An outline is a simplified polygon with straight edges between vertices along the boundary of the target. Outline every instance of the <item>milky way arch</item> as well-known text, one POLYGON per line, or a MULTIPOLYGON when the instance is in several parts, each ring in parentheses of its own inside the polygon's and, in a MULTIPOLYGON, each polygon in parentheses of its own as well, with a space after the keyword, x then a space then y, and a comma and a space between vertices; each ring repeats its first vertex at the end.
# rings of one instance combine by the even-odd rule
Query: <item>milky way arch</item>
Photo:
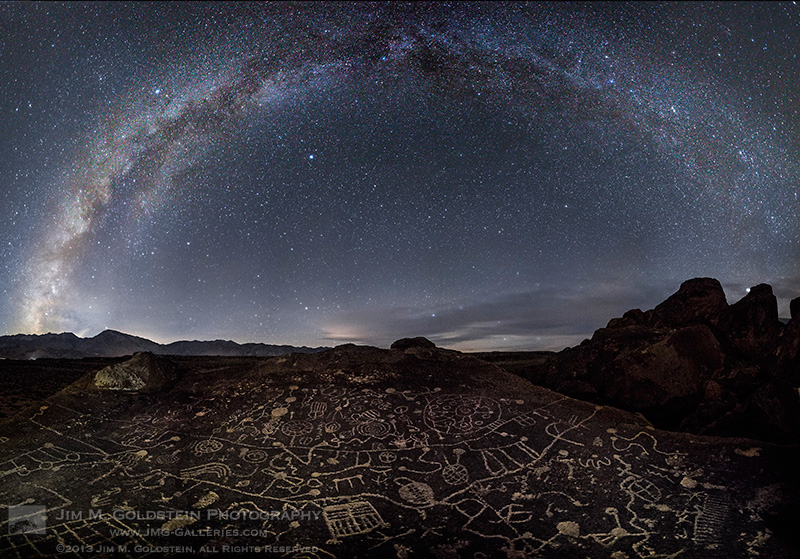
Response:
MULTIPOLYGON (((399 82, 430 90, 437 94, 511 107, 528 118, 558 122, 563 118, 630 130, 681 171, 682 181, 665 181, 664 189, 677 189, 688 205, 702 204, 718 219, 735 218, 744 230, 755 210, 758 220, 772 219, 771 234, 786 237, 794 233, 790 217, 765 200, 764 191, 777 175, 786 176, 786 199, 792 198, 790 171, 771 154, 780 152, 764 126, 748 124, 734 105, 694 76, 689 80, 677 70, 663 70, 630 45, 611 41, 589 27, 568 26, 544 16, 499 21, 462 13, 448 17, 377 12, 357 14, 293 31, 289 39, 267 29, 248 34, 245 48, 213 47, 203 63, 191 62, 172 75, 161 74, 158 89, 144 84, 102 120, 92 141, 64 174, 60 206, 29 259, 23 282, 18 329, 33 332, 82 328, 81 303, 73 298, 73 276, 88 251, 95 250, 94 233, 112 210, 133 231, 153 219, 181 190, 175 177, 189 172, 250 121, 270 114, 278 118, 309 98, 347 87, 391 88, 399 82)), ((747 238, 751 246, 775 240, 757 235, 747 238)))

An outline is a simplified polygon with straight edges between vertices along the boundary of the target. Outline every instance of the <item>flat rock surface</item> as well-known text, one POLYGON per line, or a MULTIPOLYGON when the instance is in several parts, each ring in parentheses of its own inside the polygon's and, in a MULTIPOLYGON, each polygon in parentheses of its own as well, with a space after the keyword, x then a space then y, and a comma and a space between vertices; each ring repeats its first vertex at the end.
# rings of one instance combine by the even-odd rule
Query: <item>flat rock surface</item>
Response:
POLYGON ((274 358, 255 366, 218 370, 183 363, 184 375, 168 392, 148 395, 101 392, 91 388, 91 375, 0 425, 0 505, 11 507, 10 518, 0 515, 0 556, 154 556, 187 553, 208 557, 226 551, 281 557, 558 557, 631 559, 649 557, 797 557, 773 514, 789 506, 787 486, 798 458, 795 449, 739 439, 716 439, 654 430, 635 415, 566 398, 475 359, 442 350, 414 347, 402 351, 345 346, 319 354, 274 358))

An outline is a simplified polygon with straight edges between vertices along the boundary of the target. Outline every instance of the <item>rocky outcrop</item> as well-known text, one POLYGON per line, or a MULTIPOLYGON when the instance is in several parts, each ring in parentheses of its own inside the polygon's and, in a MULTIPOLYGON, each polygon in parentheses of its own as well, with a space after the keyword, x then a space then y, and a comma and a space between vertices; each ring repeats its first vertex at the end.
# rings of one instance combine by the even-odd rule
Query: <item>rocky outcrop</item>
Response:
POLYGON ((800 297, 790 300, 790 317, 793 319, 800 316, 800 297))
POLYGON ((615 358, 604 368, 602 377, 596 381, 603 399, 615 402, 625 402, 630 410, 639 412, 664 425, 668 425, 670 418, 687 414, 695 408, 708 382, 722 370, 724 357, 719 343, 709 328, 703 325, 693 325, 671 332, 659 340, 632 351, 627 351, 615 358))
POLYGON ((749 292, 744 298, 721 311, 718 318, 718 326, 724 338, 732 344, 735 349, 746 357, 753 359, 764 359, 773 354, 777 347, 783 329, 783 325, 778 318, 777 300, 772 291, 771 285, 761 284, 751 288, 749 292))
POLYGON ((100 390, 142 393, 152 393, 161 391, 170 386, 176 381, 177 377, 174 366, 167 360, 146 352, 136 353, 131 359, 124 362, 108 366, 97 372, 94 377, 94 386, 100 390))
POLYGON ((656 328, 679 328, 687 325, 704 323, 709 324, 715 324, 720 314, 728 306, 722 286, 718 280, 711 278, 696 278, 683 282, 678 291, 653 309, 647 319, 649 325, 656 328))
MULTIPOLYGON (((780 344, 776 351, 777 361, 777 374, 780 379, 795 384, 793 385, 800 386, 800 315, 794 312, 792 318, 786 326, 781 337, 780 344)), ((800 305, 800 298, 792 300, 792 304, 797 303, 800 305)))
POLYGON ((747 436, 784 442, 800 439, 800 298, 792 302, 793 319, 785 326, 778 318, 777 301, 769 285, 763 284, 752 287, 744 298, 728 306, 720 282, 710 278, 698 278, 684 282, 677 292, 651 310, 632 309, 595 332, 592 338, 575 347, 566 349, 525 369, 518 368, 514 371, 534 382, 570 396, 641 413, 659 427, 726 436, 747 436))
POLYGON ((413 338, 404 338, 396 341, 391 345, 391 349, 405 350, 412 348, 435 349, 436 345, 425 337, 417 337, 413 338))

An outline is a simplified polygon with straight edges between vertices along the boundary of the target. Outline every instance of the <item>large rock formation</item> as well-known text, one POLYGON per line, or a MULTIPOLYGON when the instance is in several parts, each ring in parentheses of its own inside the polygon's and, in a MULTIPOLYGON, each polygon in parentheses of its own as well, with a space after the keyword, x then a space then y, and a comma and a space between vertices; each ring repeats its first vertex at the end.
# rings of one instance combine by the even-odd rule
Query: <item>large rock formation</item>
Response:
MULTIPOLYGON (((93 389, 91 375, 1 425, 0 502, 14 507, 0 537, 0 548, 15 557, 61 556, 66 550, 77 550, 74 556, 221 556, 225 551, 300 558, 419 557, 555 558, 594 557, 637 559, 648 557, 719 558, 758 556, 782 559, 796 557, 796 448, 738 439, 719 439, 656 430, 638 415, 575 400, 533 385, 484 362, 416 340, 387 350, 349 345, 315 355, 294 355, 266 360, 254 368, 227 369, 193 368, 190 361, 181 361, 185 372, 173 387, 148 396, 93 389), (43 533, 23 533, 41 525, 43 533)), ((683 344, 712 343, 703 327, 687 326, 670 334, 659 351, 681 357, 683 344)), ((700 364, 711 372, 715 362, 700 364)))
POLYGON ((693 410, 698 395, 703 393, 708 382, 722 370, 724 357, 719 343, 709 328, 703 325, 692 325, 670 332, 660 339, 635 350, 623 352, 609 362, 596 381, 604 400, 629 403, 631 408, 657 419, 666 418, 693 410))
POLYGON ((413 338, 404 338, 396 341, 391 345, 391 349, 397 349, 404 350, 415 347, 418 348, 431 349, 436 347, 435 344, 426 338, 422 337, 417 337, 413 338))
POLYGON ((719 281, 708 278, 697 278, 683 283, 678 291, 653 309, 645 312, 635 309, 609 321, 608 326, 596 331, 590 340, 524 367, 512 369, 533 382, 571 396, 642 413, 659 427, 705 434, 754 437, 774 441, 800 440, 800 298, 792 303, 793 319, 785 326, 778 318, 777 301, 769 285, 763 284, 752 287, 744 298, 729 306, 719 281))
POLYGON ((733 346, 737 352, 748 358, 762 360, 771 358, 779 344, 784 325, 778 319, 777 301, 770 285, 761 284, 751 288, 749 292, 744 298, 720 312, 718 318, 718 326, 722 334, 733 346))
POLYGON ((777 375, 780 380, 791 383, 795 386, 800 386, 800 314, 797 310, 800 305, 800 297, 791 301, 792 310, 792 317, 784 329, 780 344, 776 351, 777 361, 777 375))
POLYGON ((96 373, 93 381, 96 388, 103 390, 144 393, 158 392, 175 382, 177 377, 174 366, 166 359, 157 357, 151 353, 142 352, 136 354, 130 359, 122 363, 114 364, 104 368, 96 373))
POLYGON ((715 324, 721 312, 727 308, 727 301, 722 287, 718 280, 711 278, 696 278, 683 283, 677 292, 660 304, 656 306, 647 318, 647 322, 652 326, 658 328, 678 328, 697 323, 715 324))

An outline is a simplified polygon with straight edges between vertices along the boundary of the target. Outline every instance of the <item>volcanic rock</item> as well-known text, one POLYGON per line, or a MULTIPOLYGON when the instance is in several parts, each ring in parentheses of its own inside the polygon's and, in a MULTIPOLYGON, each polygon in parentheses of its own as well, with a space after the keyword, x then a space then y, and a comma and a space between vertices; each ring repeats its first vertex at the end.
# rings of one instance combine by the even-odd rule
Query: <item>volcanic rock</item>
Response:
POLYGON ((417 337, 413 338, 406 338, 400 339, 391 344, 391 349, 404 350, 412 348, 435 349, 436 345, 425 337, 417 337))
POLYGON ((633 411, 639 411, 663 424, 668 424, 670 418, 684 416, 696 407, 710 379, 721 370, 724 358, 720 345, 707 326, 696 325, 680 329, 655 342, 636 350, 623 352, 602 369, 602 379, 597 383, 605 399, 614 404, 633 411))
POLYGON ((780 345, 777 351, 777 358, 778 376, 784 380, 796 386, 800 386, 800 317, 796 317, 791 319, 784 329, 780 345))
POLYGON ((787 437, 794 437, 794 434, 800 432, 800 398, 797 389, 789 387, 783 383, 777 382, 769 382, 760 387, 753 395, 748 402, 748 415, 755 424, 768 431, 777 431, 787 437))
POLYGON ((777 347, 783 326, 778 317, 777 300, 772 291, 771 285, 761 284, 751 288, 746 296, 720 313, 718 321, 718 327, 736 349, 746 356, 752 358, 764 358, 774 353, 777 347))
POLYGON ((544 378, 546 387, 574 397, 595 401, 598 394, 604 390, 601 384, 605 376, 604 369, 608 363, 622 355, 633 352, 652 344, 663 338, 663 334, 645 326, 631 325, 626 326, 598 329, 590 341, 573 348, 568 348, 554 356, 548 363, 549 368, 544 378))
POLYGON ((94 377, 94 385, 97 389, 115 391, 149 393, 160 391, 171 384, 177 379, 174 367, 168 360, 154 356, 152 353, 142 352, 136 354, 130 359, 122 363, 111 365, 97 372, 94 377))
POLYGON ((790 317, 795 318, 800 316, 800 297, 790 300, 790 317))
POLYGON ((347 345, 320 354, 277 357, 253 368, 218 373, 189 367, 170 389, 146 396, 87 389, 91 379, 80 381, 0 426, 4 460, 1 465, 0 502, 44 507, 47 518, 46 534, 2 533, 0 545, 18 556, 56 557, 60 550, 91 541, 96 548, 158 549, 158 555, 192 554, 203 557, 224 549, 290 549, 294 557, 542 557, 671 557, 692 558, 760 556, 781 559, 794 558, 797 448, 738 439, 719 439, 655 430, 637 415, 564 397, 478 360, 455 352, 428 348, 424 354, 347 345), (67 516, 64 511, 84 511, 83 517, 67 516))
MULTIPOLYGON (((527 367, 514 366, 515 362, 526 362, 525 353, 516 357, 504 356, 504 366, 537 384, 577 398, 641 413, 658 427, 725 436, 745 436, 785 442, 797 440, 800 436, 800 320, 793 318, 785 328, 778 319, 777 302, 769 284, 756 285, 742 300, 728 306, 719 281, 709 278, 697 278, 683 283, 678 291, 651 310, 633 309, 599 329, 580 345, 534 361, 527 367)), ((483 358, 499 362, 489 354, 481 354, 483 358)))
POLYGON ((696 278, 687 281, 682 284, 677 292, 654 308, 649 318, 650 324, 654 327, 679 328, 686 325, 702 323, 715 324, 720 314, 727 306, 727 301, 721 285, 718 280, 711 278, 696 278))

